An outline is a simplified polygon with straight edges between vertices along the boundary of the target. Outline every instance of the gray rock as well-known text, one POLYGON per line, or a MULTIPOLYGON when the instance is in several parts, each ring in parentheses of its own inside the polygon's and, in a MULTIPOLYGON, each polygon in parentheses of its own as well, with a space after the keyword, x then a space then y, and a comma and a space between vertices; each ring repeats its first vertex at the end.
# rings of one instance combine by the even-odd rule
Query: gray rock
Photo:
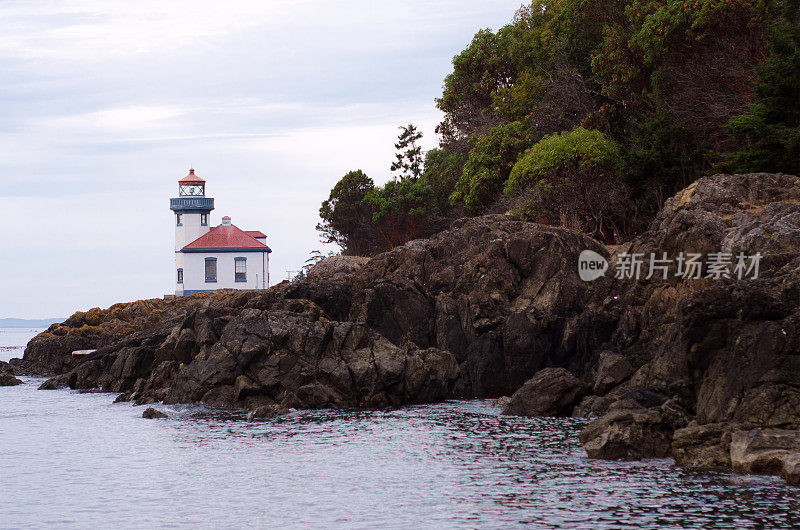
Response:
POLYGON ((22 384, 22 381, 18 379, 14 376, 14 372, 10 364, 2 361, 0 361, 0 386, 13 386, 17 385, 22 384))
POLYGON ((72 373, 67 373, 61 375, 50 378, 45 381, 39 386, 39 390, 54 390, 58 389, 67 388, 70 386, 70 381, 72 378, 72 373))
POLYGON ((630 377, 633 373, 633 368, 629 361, 621 355, 609 351, 605 351, 600 354, 597 374, 594 385, 594 393, 601 396, 630 377))
POLYGON ((511 400, 511 396, 502 396, 493 401, 491 405, 496 408, 505 409, 509 404, 511 400))
POLYGON ((692 469, 704 469, 727 468, 731 467, 730 450, 731 436, 727 422, 701 425, 691 424, 674 432, 672 447, 672 454, 677 464, 692 469))
POLYGON ((253 421, 259 419, 264 419, 276 417, 287 413, 288 409, 272 404, 274 405, 267 405, 261 406, 250 412, 247 417, 247 421, 253 421))
POLYGON ((579 438, 589 458, 612 459, 628 459, 657 458, 669 456, 671 452, 672 434, 674 429, 669 423, 659 409, 618 409, 612 411, 593 422, 579 434, 579 438))
POLYGON ((142 415, 142 418, 149 419, 164 419, 169 418, 167 414, 151 407, 145 410, 142 415))
POLYGON ((14 386, 22 384, 22 381, 11 374, 7 373, 2 373, 4 374, 0 374, 0 386, 14 386))
POLYGON ((575 408, 572 413, 572 417, 577 418, 585 418, 590 419, 600 417, 608 411, 610 404, 606 398, 594 395, 590 395, 584 397, 581 401, 575 408))
POLYGON ((730 458, 733 470, 742 473, 779 475, 786 479, 789 484, 800 484, 800 431, 796 430, 767 429, 762 430, 755 429, 747 431, 733 431, 730 446, 730 458))
POLYGON ((577 402, 584 393, 584 386, 577 378, 564 368, 547 368, 540 371, 511 396, 508 404, 503 410, 503 414, 510 415, 535 416, 569 416, 577 402))
POLYGON ((353 256, 336 255, 326 257, 316 263, 308 272, 308 278, 312 280, 321 279, 328 281, 346 279, 359 269, 365 264, 369 262, 370 258, 361 256, 353 256))

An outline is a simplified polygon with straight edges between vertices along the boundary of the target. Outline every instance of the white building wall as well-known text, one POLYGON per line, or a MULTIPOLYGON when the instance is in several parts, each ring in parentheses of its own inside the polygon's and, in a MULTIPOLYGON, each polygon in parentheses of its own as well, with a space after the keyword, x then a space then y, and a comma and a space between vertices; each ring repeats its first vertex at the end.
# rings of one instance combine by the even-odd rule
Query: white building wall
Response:
POLYGON ((174 276, 173 278, 176 283, 176 287, 175 294, 179 296, 183 294, 184 288, 185 283, 177 283, 177 273, 178 269, 183 269, 185 274, 185 262, 183 253, 175 252, 175 261, 174 276))
POLYGON ((196 239, 210 231, 211 223, 211 213, 207 214, 207 223, 205 226, 201 225, 201 214, 193 212, 189 213, 182 213, 178 212, 181 216, 181 225, 177 225, 177 213, 173 220, 175 223, 175 251, 179 250, 196 239))
POLYGON ((202 291, 218 289, 265 289, 268 285, 268 252, 185 252, 180 254, 180 258, 176 256, 176 266, 181 257, 184 273, 184 282, 182 286, 178 285, 175 292, 179 294, 191 291, 202 291), (205 282, 205 264, 206 258, 216 258, 217 264, 217 282, 205 282), (238 256, 246 258, 246 282, 235 282, 235 260, 238 256))

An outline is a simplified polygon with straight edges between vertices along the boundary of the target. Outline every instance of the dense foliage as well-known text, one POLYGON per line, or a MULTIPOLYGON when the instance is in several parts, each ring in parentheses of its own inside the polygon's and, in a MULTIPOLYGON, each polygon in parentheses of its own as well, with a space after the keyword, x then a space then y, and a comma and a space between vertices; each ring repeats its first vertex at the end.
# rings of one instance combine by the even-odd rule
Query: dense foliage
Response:
POLYGON ((401 175, 389 183, 347 196, 341 219, 357 216, 359 222, 341 221, 324 206, 341 194, 341 190, 323 205, 323 233, 350 252, 361 252, 350 241, 374 237, 372 251, 388 248, 445 227, 447 219, 490 212, 510 212, 522 217, 581 230, 607 241, 624 239, 643 229, 668 196, 701 176, 720 171, 800 173, 800 0, 540 0, 520 9, 509 24, 494 32, 482 29, 455 59, 436 104, 445 116, 438 128, 440 146, 423 156, 416 143, 421 136, 412 125, 402 127, 392 171, 401 175))
POLYGON ((613 241, 619 234, 619 228, 614 222, 614 218, 624 217, 623 204, 626 196, 618 172, 621 165, 619 145, 599 131, 579 127, 571 131, 548 135, 524 153, 515 164, 505 185, 505 193, 518 195, 517 205, 514 212, 522 218, 584 231, 604 241, 613 241))

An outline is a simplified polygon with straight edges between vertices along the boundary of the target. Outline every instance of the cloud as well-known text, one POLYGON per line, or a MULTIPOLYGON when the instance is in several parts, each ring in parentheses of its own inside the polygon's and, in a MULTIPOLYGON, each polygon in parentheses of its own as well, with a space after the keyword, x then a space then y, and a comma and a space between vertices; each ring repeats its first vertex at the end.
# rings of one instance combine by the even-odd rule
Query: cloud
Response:
POLYGON ((0 236, 6 259, 0 261, 0 316, 48 316, 129 299, 164 295, 172 288, 173 219, 167 202, 191 164, 209 180, 209 193, 216 198, 215 220, 228 213, 240 227, 265 230, 272 248, 273 279, 301 266, 310 251, 321 247, 315 227, 319 205, 335 182, 349 169, 362 168, 379 183, 387 180, 398 125, 414 121, 425 134, 424 148, 436 146, 434 129, 441 116, 433 104, 452 60, 478 29, 507 23, 519 1, 442 0, 398 2, 328 1, 84 0, 5 0, 0 3, 0 65, 5 75, 0 101, 0 222, 12 228, 0 236))

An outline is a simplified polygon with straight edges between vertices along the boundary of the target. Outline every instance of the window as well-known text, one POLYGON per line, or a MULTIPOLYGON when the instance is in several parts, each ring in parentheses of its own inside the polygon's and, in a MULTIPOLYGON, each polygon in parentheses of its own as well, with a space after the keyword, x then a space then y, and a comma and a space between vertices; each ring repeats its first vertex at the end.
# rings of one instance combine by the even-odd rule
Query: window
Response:
POLYGON ((203 226, 207 226, 208 222, 207 214, 201 214, 201 225, 203 226))
POLYGON ((182 214, 176 214, 177 226, 182 226, 182 214))
POLYGON ((235 260, 235 282, 246 282, 246 258, 242 257, 236 257, 235 260))
POLYGON ((205 258, 205 283, 215 283, 217 280, 217 263, 216 258, 205 258))
POLYGON ((182 284, 183 282, 183 270, 184 269, 181 268, 177 269, 177 282, 178 284, 182 284))

